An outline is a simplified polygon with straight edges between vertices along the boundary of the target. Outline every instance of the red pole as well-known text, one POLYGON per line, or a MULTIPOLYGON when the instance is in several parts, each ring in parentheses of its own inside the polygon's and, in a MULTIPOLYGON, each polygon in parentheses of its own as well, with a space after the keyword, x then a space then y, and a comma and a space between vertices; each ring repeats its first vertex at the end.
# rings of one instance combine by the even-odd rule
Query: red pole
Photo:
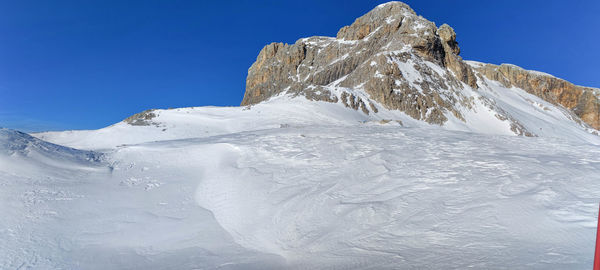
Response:
POLYGON ((595 251, 594 264, 593 270, 600 270, 600 207, 599 209, 599 213, 597 230, 596 241, 595 251))

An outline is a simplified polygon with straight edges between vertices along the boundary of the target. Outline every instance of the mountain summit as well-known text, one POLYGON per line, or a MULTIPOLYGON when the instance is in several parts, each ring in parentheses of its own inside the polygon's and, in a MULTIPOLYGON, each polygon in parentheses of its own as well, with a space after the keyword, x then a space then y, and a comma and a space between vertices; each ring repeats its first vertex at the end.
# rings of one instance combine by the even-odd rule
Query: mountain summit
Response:
POLYGON ((481 117, 482 110, 491 113, 495 119, 486 122, 493 125, 508 125, 511 132, 518 135, 537 136, 540 132, 539 128, 529 125, 519 112, 510 109, 515 106, 501 97, 508 93, 516 93, 532 107, 541 105, 522 93, 532 94, 557 107, 561 114, 589 132, 600 127, 600 89, 577 86, 566 81, 541 72, 528 71, 513 65, 503 64, 499 66, 464 60, 459 56, 460 52, 454 29, 445 23, 439 27, 432 22, 416 14, 407 4, 400 2, 390 2, 378 6, 349 25, 341 28, 335 38, 318 36, 300 39, 294 44, 273 43, 264 47, 249 70, 246 82, 246 90, 241 106, 254 105, 279 95, 303 96, 307 99, 341 104, 369 115, 383 109, 402 112, 415 119, 443 126, 454 120, 469 125, 481 117))

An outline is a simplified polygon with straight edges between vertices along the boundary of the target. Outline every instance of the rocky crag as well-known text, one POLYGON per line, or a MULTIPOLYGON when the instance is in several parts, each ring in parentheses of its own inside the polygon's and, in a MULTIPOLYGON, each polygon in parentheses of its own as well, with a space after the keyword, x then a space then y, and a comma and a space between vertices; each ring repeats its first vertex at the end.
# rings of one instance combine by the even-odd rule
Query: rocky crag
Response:
POLYGON ((336 37, 312 37, 300 39, 294 44, 273 43, 266 46, 260 51, 256 61, 249 69, 242 106, 253 105, 282 94, 305 97, 310 100, 333 102, 369 114, 377 113, 381 109, 400 111, 413 118, 433 124, 444 125, 450 117, 465 121, 465 115, 480 104, 494 111, 497 118, 510 123, 510 129, 517 135, 535 136, 535 131, 528 130, 514 117, 502 109, 484 92, 491 91, 490 82, 497 83, 508 89, 515 87, 537 96, 550 103, 565 108, 564 113, 585 127, 600 128, 600 89, 577 86, 549 75, 504 64, 499 66, 463 60, 459 55, 460 51, 454 30, 445 24, 438 27, 432 22, 418 15, 406 4, 399 2, 391 2, 377 7, 351 24, 340 29, 336 37))
POLYGON ((580 86, 575 85, 569 82, 544 73, 525 70, 517 66, 508 64, 496 65, 475 63, 474 68, 477 73, 493 80, 500 82, 506 87, 517 87, 537 96, 553 104, 559 105, 568 109, 586 123, 595 129, 600 129, 600 89, 580 86))

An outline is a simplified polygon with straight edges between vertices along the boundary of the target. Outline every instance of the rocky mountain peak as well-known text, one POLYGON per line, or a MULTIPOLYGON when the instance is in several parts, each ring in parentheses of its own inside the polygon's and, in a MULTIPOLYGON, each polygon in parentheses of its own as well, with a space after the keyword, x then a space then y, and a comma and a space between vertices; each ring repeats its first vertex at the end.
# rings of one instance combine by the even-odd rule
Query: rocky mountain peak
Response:
POLYGON ((417 16, 415 12, 407 5, 401 2, 390 2, 381 5, 364 15, 355 20, 351 25, 342 27, 337 34, 337 39, 348 40, 360 40, 366 37, 377 29, 383 27, 382 31, 378 33, 381 35, 389 35, 398 30, 405 17, 410 17, 417 16))
POLYGON ((401 2, 391 2, 378 6, 366 14, 358 18, 350 25, 342 27, 335 38, 318 36, 300 39, 293 44, 273 43, 264 47, 249 70, 246 82, 246 92, 242 102, 243 106, 256 104, 281 94, 305 97, 312 100, 340 103, 347 107, 370 114, 383 109, 400 111, 415 119, 442 126, 450 118, 467 121, 464 114, 476 107, 476 102, 482 102, 491 110, 496 111, 498 119, 509 122, 513 132, 522 135, 535 135, 510 115, 496 106, 493 101, 476 93, 482 87, 489 88, 485 80, 501 81, 506 86, 515 86, 537 95, 549 102, 563 106, 595 128, 600 127, 598 97, 589 90, 573 86, 567 82, 555 82, 552 76, 536 76, 535 83, 523 82, 533 78, 508 72, 501 68, 485 68, 470 64, 461 58, 456 33, 447 23, 438 27, 433 23, 418 15, 407 5, 401 2), (582 100, 582 96, 593 100, 582 100), (484 101, 474 101, 475 97, 484 101))

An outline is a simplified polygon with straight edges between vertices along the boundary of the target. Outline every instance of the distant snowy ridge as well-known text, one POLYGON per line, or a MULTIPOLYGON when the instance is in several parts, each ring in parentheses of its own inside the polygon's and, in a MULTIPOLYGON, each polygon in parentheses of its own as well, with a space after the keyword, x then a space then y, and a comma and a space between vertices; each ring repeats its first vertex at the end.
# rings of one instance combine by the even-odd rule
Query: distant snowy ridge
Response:
POLYGON ((513 121, 517 120, 521 128, 536 136, 561 138, 567 140, 596 144, 600 144, 600 139, 595 130, 578 121, 576 117, 566 109, 543 100, 518 88, 507 89, 495 81, 486 80, 486 89, 464 91, 473 102, 469 109, 461 109, 464 121, 449 115, 447 122, 441 126, 417 120, 403 112, 395 110, 389 110, 380 105, 377 113, 366 114, 361 111, 345 107, 343 104, 308 100, 301 96, 296 97, 285 93, 250 107, 197 107, 161 110, 152 110, 153 117, 147 120, 149 125, 132 125, 125 121, 99 130, 48 132, 32 134, 41 139, 54 143, 81 149, 98 150, 115 148, 125 144, 133 144, 163 140, 170 140, 211 136, 238 132, 286 127, 318 125, 342 125, 346 126, 363 125, 395 125, 401 127, 425 127, 433 133, 437 129, 463 131, 486 134, 505 135, 516 135, 511 126, 511 122, 499 116, 499 111, 511 115, 513 121))
POLYGON ((97 161, 100 155, 90 151, 84 151, 71 148, 46 142, 36 138, 26 133, 6 128, 0 128, 0 153, 7 155, 30 155, 34 153, 57 156, 69 157, 75 159, 89 161, 97 161))
POLYGON ((97 152, 80 150, 75 149, 51 143, 38 139, 26 133, 4 128, 0 128, 0 169, 11 170, 17 171, 26 168, 21 168, 15 164, 16 160, 25 160, 32 166, 44 166, 62 168, 80 168, 86 166, 101 166, 102 154, 97 152))

